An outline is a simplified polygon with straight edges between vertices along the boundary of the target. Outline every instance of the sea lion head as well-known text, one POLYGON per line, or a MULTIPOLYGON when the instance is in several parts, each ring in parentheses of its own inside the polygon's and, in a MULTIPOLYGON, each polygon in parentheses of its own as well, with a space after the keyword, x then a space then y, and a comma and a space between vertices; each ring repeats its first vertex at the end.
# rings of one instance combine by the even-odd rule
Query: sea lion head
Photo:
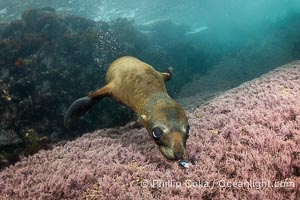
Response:
POLYGON ((186 152, 186 142, 188 138, 189 134, 189 125, 183 125, 180 127, 176 127, 176 130, 173 126, 172 128, 165 126, 157 126, 152 129, 152 136, 154 140, 159 147, 161 153, 169 159, 182 159, 186 152))
POLYGON ((155 106, 151 112, 148 116, 144 115, 142 117, 144 122, 144 126, 145 126, 148 132, 158 146, 162 154, 169 159, 175 160, 182 159, 186 153, 186 142, 190 134, 190 127, 188 123, 187 117, 184 111, 180 105, 174 101, 171 103, 166 104, 163 106, 155 106))

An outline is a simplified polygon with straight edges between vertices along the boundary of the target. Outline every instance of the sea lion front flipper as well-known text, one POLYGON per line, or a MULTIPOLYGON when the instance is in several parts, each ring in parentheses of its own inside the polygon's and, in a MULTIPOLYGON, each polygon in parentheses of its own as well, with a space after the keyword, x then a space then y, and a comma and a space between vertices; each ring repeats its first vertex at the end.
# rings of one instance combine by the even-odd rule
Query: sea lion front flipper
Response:
POLYGON ((73 102, 66 112, 64 118, 64 124, 68 129, 72 123, 72 122, 81 116, 89 110, 98 102, 104 97, 112 95, 111 94, 111 89, 109 84, 102 88, 92 93, 85 97, 80 98, 73 102))
POLYGON ((171 79, 173 75, 173 68, 171 65, 165 72, 161 72, 162 75, 165 81, 167 81, 171 79))

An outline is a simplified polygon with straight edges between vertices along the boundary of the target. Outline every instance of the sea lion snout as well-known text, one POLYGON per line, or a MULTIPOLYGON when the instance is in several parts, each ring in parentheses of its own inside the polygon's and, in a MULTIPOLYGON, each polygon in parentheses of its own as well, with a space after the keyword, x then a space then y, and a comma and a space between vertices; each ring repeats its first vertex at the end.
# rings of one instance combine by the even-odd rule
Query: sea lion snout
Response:
POLYGON ((186 141, 188 136, 184 133, 172 131, 168 133, 165 133, 157 142, 158 145, 160 150, 164 156, 165 156, 169 159, 176 160, 182 159, 185 155, 186 151, 186 141))
POLYGON ((171 142, 174 156, 175 159, 180 159, 184 156, 185 152, 186 140, 185 135, 183 135, 180 133, 176 132, 172 132, 171 135, 171 140, 170 138, 171 142))

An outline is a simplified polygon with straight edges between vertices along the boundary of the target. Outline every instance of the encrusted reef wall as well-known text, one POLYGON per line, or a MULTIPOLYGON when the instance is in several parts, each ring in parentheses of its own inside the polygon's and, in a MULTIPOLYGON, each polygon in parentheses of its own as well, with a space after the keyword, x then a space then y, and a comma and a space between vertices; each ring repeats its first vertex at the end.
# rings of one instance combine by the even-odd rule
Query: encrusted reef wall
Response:
POLYGON ((61 137, 65 137, 96 128, 125 124, 133 116, 132 112, 112 101, 102 101, 101 114, 93 114, 94 118, 89 118, 79 126, 61 136, 63 129, 63 116, 66 109, 72 101, 103 85, 106 68, 116 58, 125 54, 134 54, 138 49, 138 33, 133 27, 132 23, 126 20, 117 20, 110 23, 98 22, 75 16, 64 16, 56 14, 54 10, 49 8, 30 10, 23 13, 22 18, 9 24, 2 24, 0 30, 0 110, 0 149, 12 145, 19 144, 17 148, 26 149, 25 155, 34 153, 38 148, 40 142, 61 137), (27 145, 36 147, 26 148, 27 145))
POLYGON ((194 163, 187 169, 181 168, 177 162, 166 160, 144 129, 133 129, 125 127, 101 130, 89 133, 73 141, 58 145, 52 150, 43 150, 36 154, 26 158, 12 166, 0 172, 0 197, 11 199, 29 198, 46 199, 214 199, 299 199, 300 193, 300 62, 298 61, 279 68, 255 80, 245 83, 238 87, 227 92, 188 114, 191 127, 191 134, 187 144, 188 158, 194 163))

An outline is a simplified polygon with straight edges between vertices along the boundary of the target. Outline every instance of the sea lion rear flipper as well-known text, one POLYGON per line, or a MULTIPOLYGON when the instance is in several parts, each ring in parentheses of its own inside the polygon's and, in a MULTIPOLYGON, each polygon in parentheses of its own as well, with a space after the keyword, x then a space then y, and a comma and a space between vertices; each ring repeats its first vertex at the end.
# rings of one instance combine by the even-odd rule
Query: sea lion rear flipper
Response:
POLYGON ((69 127, 72 123, 75 120, 81 116, 89 110, 98 102, 104 97, 112 95, 111 94, 111 89, 109 84, 102 88, 92 93, 85 97, 80 98, 73 102, 66 112, 64 118, 64 123, 65 127, 69 127))
POLYGON ((173 68, 171 65, 166 71, 161 73, 165 81, 167 81, 171 79, 173 75, 173 68))
POLYGON ((86 97, 80 98, 73 102, 66 112, 64 118, 64 126, 68 128, 72 123, 76 119, 83 115, 83 114, 94 106, 97 102, 98 101, 93 100, 87 96, 86 97))

